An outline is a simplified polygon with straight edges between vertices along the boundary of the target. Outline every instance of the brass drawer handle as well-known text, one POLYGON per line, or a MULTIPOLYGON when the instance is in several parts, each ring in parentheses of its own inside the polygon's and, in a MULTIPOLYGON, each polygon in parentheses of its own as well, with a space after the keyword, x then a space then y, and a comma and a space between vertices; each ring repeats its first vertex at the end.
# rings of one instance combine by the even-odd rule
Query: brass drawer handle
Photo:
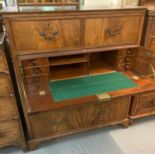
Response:
POLYGON ((44 32, 40 32, 40 36, 45 39, 48 40, 54 40, 58 34, 58 33, 59 32, 55 31, 50 34, 52 35, 49 35, 44 32))
POLYGON ((0 72, 0 74, 5 74, 9 75, 9 71, 4 71, 0 72))
POLYGON ((52 126, 58 126, 65 123, 67 120, 67 118, 65 118, 61 120, 54 120, 51 122, 52 126))
POLYGON ((109 36, 115 36, 120 34, 121 32, 121 28, 119 28, 114 30, 110 29, 106 29, 105 32, 108 33, 109 36))

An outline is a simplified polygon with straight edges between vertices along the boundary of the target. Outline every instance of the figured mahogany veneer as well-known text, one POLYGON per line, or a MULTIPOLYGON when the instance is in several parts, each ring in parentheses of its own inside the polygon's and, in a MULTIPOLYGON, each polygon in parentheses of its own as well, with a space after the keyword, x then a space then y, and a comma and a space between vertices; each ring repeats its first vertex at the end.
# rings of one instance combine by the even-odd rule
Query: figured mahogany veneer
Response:
MULTIPOLYGON (((66 12, 65 16, 61 13, 39 13, 38 14, 39 19, 32 13, 30 18, 24 18, 27 14, 22 13, 18 17, 14 16, 16 20, 10 20, 12 32, 12 37, 14 40, 14 47, 16 51, 20 54, 26 54, 39 53, 61 51, 68 50, 72 50, 76 51, 82 48, 102 48, 108 46, 112 47, 125 46, 135 46, 140 44, 141 37, 144 19, 144 14, 145 10, 143 9, 135 10, 125 9, 125 15, 123 10, 103 10, 96 13, 92 11, 87 12, 85 11, 68 13, 66 12), (132 26, 135 29, 131 29, 132 26)), ((12 17, 15 15, 11 15, 12 17)))

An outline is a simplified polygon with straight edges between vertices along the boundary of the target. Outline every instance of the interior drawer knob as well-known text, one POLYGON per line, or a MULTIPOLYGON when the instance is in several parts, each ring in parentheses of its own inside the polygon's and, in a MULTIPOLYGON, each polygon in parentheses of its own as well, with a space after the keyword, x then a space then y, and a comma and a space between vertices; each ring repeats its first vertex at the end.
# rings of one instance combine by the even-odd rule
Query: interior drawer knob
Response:
POLYGON ((154 107, 155 105, 155 100, 154 100, 151 102, 154 107))
POLYGON ((130 58, 126 58, 126 62, 129 62, 130 60, 130 58))
POLYGON ((128 55, 132 54, 132 52, 133 51, 129 50, 127 52, 128 55))

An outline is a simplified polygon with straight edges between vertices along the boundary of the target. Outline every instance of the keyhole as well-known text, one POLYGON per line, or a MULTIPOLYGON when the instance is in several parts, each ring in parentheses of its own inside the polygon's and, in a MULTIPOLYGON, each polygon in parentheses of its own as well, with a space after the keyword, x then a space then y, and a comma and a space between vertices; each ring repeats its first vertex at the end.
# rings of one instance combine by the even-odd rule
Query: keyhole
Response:
POLYGON ((49 27, 50 25, 48 22, 47 26, 49 27))

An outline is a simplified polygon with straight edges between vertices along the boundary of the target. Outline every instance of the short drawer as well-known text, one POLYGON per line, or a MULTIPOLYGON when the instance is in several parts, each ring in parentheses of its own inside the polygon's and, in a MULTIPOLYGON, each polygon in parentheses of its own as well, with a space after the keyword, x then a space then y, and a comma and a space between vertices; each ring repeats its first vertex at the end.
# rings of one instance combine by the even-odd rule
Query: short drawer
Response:
POLYGON ((48 66, 48 62, 47 58, 38 58, 38 59, 24 60, 23 59, 22 64, 23 68, 28 68, 35 67, 48 66))
POLYGON ((22 20, 16 20, 12 22, 12 27, 13 33, 15 40, 16 50, 17 48, 18 52, 22 51, 26 51, 28 52, 32 50, 33 50, 37 52, 40 50, 47 50, 54 49, 75 48, 80 47, 80 42, 81 38, 80 31, 81 31, 80 24, 81 21, 78 19, 71 19, 55 20, 47 19, 40 17, 40 19, 29 20, 28 17, 26 21, 22 20), (24 39, 20 39, 24 37, 24 39))
POLYGON ((54 110, 54 111, 37 114, 33 114, 30 116, 30 122, 32 130, 32 139, 35 138, 52 137, 61 135, 69 133, 73 133, 77 131, 83 130, 100 126, 110 125, 110 124, 119 122, 127 118, 128 116, 130 101, 130 97, 121 97, 123 98, 115 99, 113 100, 108 102, 102 103, 93 103, 71 107, 66 108, 58 110, 54 110))
POLYGON ((134 50, 129 49, 127 50, 122 50, 118 51, 118 56, 121 57, 131 57, 135 56, 135 54, 134 50))
POLYGON ((134 58, 130 57, 122 57, 118 58, 118 59, 117 63, 120 64, 131 64, 134 58))
POLYGON ((119 44, 139 44, 139 39, 141 35, 142 27, 142 23, 143 19, 139 16, 134 16, 129 14, 128 16, 114 16, 102 18, 93 18, 89 19, 89 18, 85 20, 85 46, 98 46, 109 45, 114 44, 112 45, 119 44), (131 27, 134 27, 134 29, 131 29, 131 27))
POLYGON ((44 91, 50 89, 48 87, 48 83, 49 79, 48 81, 48 76, 37 76, 35 77, 25 78, 25 83, 26 89, 28 92, 29 93, 35 93, 36 94, 37 93, 38 95, 39 91, 44 91))
POLYGON ((0 72, 0 89, 1 87, 0 92, 0 96, 4 95, 9 94, 12 92, 11 81, 9 80, 11 80, 9 75, 7 74, 1 74, 0 72))
POLYGON ((25 69, 24 70, 24 76, 28 77, 37 76, 48 75, 49 71, 48 72, 48 67, 33 67, 35 68, 25 69))
POLYGON ((0 52, 0 72, 4 72, 8 70, 6 62, 4 55, 0 52))
POLYGON ((13 144, 15 144, 19 142, 21 136, 20 131, 19 122, 17 121, 9 121, 7 122, 0 122, 0 148, 6 146, 13 144))
POLYGON ((16 102, 14 97, 0 97, 0 121, 3 120, 5 120, 13 118, 13 117, 17 116, 17 111, 16 102))
POLYGON ((132 106, 131 114, 133 115, 142 114, 146 114, 151 112, 155 112, 155 91, 151 91, 153 92, 149 92, 138 95, 135 97, 134 98, 132 106))
POLYGON ((123 71, 132 69, 133 64, 131 62, 129 63, 119 63, 117 66, 117 70, 119 71, 123 71))

